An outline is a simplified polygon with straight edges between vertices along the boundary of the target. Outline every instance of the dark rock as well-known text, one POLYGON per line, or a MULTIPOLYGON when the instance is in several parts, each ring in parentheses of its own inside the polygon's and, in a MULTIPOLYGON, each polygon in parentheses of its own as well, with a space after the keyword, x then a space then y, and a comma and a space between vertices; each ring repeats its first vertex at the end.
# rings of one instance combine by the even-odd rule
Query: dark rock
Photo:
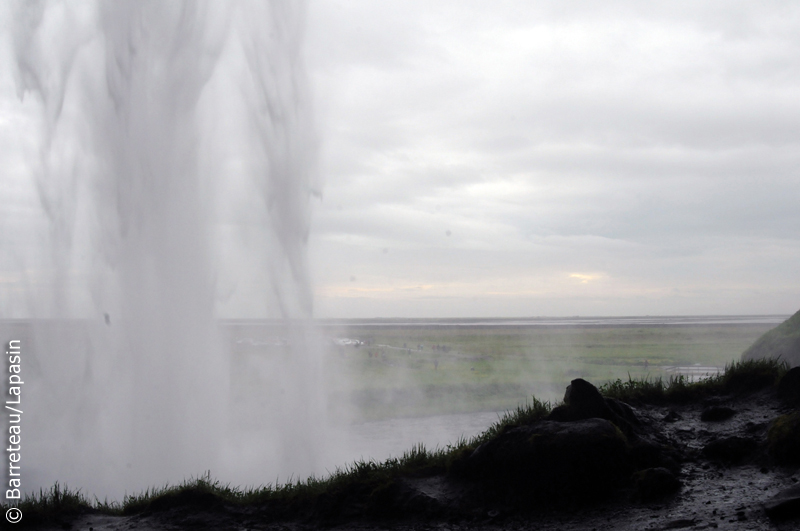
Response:
POLYGON ((594 418, 607 419, 621 429, 626 435, 631 436, 634 432, 633 426, 639 423, 633 410, 629 405, 617 400, 604 398, 593 384, 579 378, 571 381, 565 392, 564 405, 554 408, 546 419, 558 422, 570 422, 594 418))
POLYGON ((562 405, 554 408, 546 418, 548 420, 558 422, 569 422, 577 420, 582 420, 582 418, 577 418, 577 414, 570 408, 566 405, 562 405))
POLYGON ((630 405, 616 399, 610 398, 605 398, 604 400, 609 409, 618 417, 625 420, 631 425, 635 426, 641 424, 633 409, 630 405))
POLYGON ((675 422, 684 418, 674 410, 671 410, 665 415, 663 420, 666 422, 675 422))
POLYGON ((735 436, 723 438, 710 442, 703 448, 702 453, 708 458, 731 462, 739 462, 753 454, 759 445, 754 439, 735 436))
POLYGON ((615 425, 604 419, 592 418, 570 422, 540 421, 531 425, 514 428, 483 444, 468 458, 463 469, 467 476, 480 482, 495 494, 528 497, 532 495, 541 500, 595 499, 609 493, 612 488, 623 483, 630 473, 631 468, 627 453, 626 437, 615 425))
POLYGON ((585 380, 580 378, 572 380, 565 393, 564 400, 565 405, 573 412, 583 418, 606 418, 611 413, 604 399, 597 388, 593 385, 585 380))
POLYGON ((701 416, 701 421, 723 421, 728 419, 735 415, 736 411, 728 407, 713 406, 707 408, 702 411, 701 416))
POLYGON ((674 448, 656 443, 643 438, 640 438, 630 443, 629 454, 630 460, 635 469, 658 468, 665 468, 674 472, 678 471, 680 467, 677 463, 678 453, 674 448))
POLYGON ((790 414, 780 416, 773 421, 767 433, 768 447, 770 455, 780 464, 790 465, 795 464, 800 464, 800 412, 795 412, 790 414))
POLYGON ((680 482, 671 471, 665 468, 658 467, 642 470, 634 474, 634 481, 635 495, 641 502, 651 502, 663 498, 676 492, 681 486, 680 482))
POLYGON ((778 385, 778 397, 792 404, 800 404, 800 366, 791 369, 782 377, 778 385))
POLYGON ((776 520, 782 520, 800 517, 800 485, 796 485, 780 492, 767 501, 764 505, 765 511, 769 518, 776 520))

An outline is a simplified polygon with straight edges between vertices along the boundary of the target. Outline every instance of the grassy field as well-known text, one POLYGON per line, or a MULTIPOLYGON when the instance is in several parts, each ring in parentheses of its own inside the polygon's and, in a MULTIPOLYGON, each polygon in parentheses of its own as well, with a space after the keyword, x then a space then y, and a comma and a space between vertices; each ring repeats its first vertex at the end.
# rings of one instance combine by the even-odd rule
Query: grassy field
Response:
POLYGON ((345 326, 324 330, 327 337, 358 339, 362 345, 334 345, 329 348, 327 374, 338 375, 331 383, 335 403, 351 403, 362 418, 380 418, 390 416, 432 414, 513 408, 533 395, 546 400, 559 399, 571 379, 582 377, 598 385, 620 378, 668 378, 675 373, 669 367, 698 365, 722 368, 735 359, 760 336, 775 325, 755 324, 715 324, 711 325, 633 327, 554 327, 532 326, 506 327, 467 326, 345 326))

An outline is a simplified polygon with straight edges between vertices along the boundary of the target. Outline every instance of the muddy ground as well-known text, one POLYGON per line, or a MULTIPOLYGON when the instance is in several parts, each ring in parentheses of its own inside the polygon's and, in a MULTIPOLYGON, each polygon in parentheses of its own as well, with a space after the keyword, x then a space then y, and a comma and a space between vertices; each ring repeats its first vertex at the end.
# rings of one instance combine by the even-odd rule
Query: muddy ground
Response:
POLYGON ((355 506, 345 521, 326 521, 298 518, 287 521, 271 521, 260 508, 243 508, 217 504, 204 507, 202 503, 126 517, 89 515, 39 528, 50 530, 72 529, 77 531, 138 530, 294 530, 319 529, 342 530, 496 530, 505 529, 578 530, 658 530, 665 529, 786 530, 800 529, 800 518, 781 521, 770 520, 763 504, 779 492, 800 483, 800 468, 775 466, 766 450, 766 431, 773 419, 792 410, 778 400, 773 388, 740 396, 723 396, 707 401, 686 404, 634 405, 636 414, 648 431, 661 434, 681 455, 679 478, 682 485, 678 492, 656 502, 636 503, 633 488, 620 490, 601 503, 574 505, 568 503, 557 509, 540 508, 522 509, 489 504, 470 506, 464 503, 463 485, 444 477, 404 479, 404 501, 413 498, 399 518, 372 520, 363 519, 355 506), (723 461, 705 456, 702 449, 712 442, 732 435, 755 440, 758 446, 738 462, 723 461), (700 414, 710 406, 733 408, 735 414, 727 420, 703 421, 700 414), (426 505, 419 500, 438 507, 458 507, 458 510, 429 512, 417 509, 426 505))

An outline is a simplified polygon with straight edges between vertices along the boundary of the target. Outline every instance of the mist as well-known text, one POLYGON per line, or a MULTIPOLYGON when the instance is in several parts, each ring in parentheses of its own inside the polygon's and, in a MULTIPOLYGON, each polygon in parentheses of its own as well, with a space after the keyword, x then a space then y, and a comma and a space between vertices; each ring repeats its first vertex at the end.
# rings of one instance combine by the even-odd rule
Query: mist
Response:
POLYGON ((309 228, 309 197, 317 192, 316 139, 301 51, 304 11, 302 3, 130 2, 20 3, 10 8, 14 82, 32 136, 24 167, 38 203, 37 222, 26 227, 35 256, 19 245, 15 265, 24 279, 6 301, 6 317, 25 317, 8 323, 6 333, 22 335, 27 385, 23 402, 31 420, 25 423, 26 492, 58 482, 117 499, 152 485, 177 482, 209 471, 242 485, 322 472, 323 393, 319 376, 322 351, 306 328, 313 309, 305 252, 309 228), (266 362, 246 358, 232 365, 228 338, 217 323, 221 307, 245 293, 255 314, 276 319, 286 346, 266 362), (259 385, 231 392, 231 372, 262 374, 259 385))

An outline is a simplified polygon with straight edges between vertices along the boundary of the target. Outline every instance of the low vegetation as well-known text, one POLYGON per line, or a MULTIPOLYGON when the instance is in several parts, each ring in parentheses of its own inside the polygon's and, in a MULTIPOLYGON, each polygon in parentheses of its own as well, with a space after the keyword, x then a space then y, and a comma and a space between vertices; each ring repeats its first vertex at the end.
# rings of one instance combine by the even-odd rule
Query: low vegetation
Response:
POLYGON ((580 377, 592 382, 605 382, 628 373, 635 380, 661 377, 667 382, 671 376, 690 373, 694 367, 707 368, 710 375, 730 362, 773 326, 769 324, 710 324, 693 326, 509 327, 451 326, 352 326, 327 330, 328 335, 360 339, 364 344, 335 347, 327 362, 326 373, 332 375, 329 387, 333 394, 331 404, 361 421, 402 416, 420 416, 514 408, 521 396, 533 396, 554 401, 563 395, 565 383, 580 377))
POLYGON ((785 374, 789 367, 787 362, 770 358, 735 361, 725 366, 725 370, 715 375, 695 381, 681 375, 666 378, 630 378, 626 381, 619 379, 603 384, 599 389, 604 396, 634 403, 686 402, 724 393, 742 393, 754 391, 772 385, 776 385, 780 378, 785 374))
MULTIPOLYGON (((85 494, 56 484, 51 490, 28 496, 18 506, 24 514, 24 524, 62 521, 81 513, 96 512, 112 515, 144 514, 166 510, 174 507, 201 506, 207 508, 222 504, 259 507, 261 513, 278 518, 304 515, 328 519, 341 505, 343 500, 359 497, 369 501, 364 511, 379 510, 399 477, 422 477, 448 473, 457 462, 483 443, 494 438, 509 426, 529 424, 548 415, 554 405, 534 399, 508 412, 483 433, 471 439, 463 439, 451 446, 430 450, 421 445, 415 446, 401 457, 383 461, 358 461, 323 478, 311 477, 304 481, 242 489, 214 480, 208 474, 179 485, 150 489, 140 494, 126 497, 122 502, 92 501, 85 494)), ((645 378, 612 381, 600 387, 605 396, 629 402, 686 402, 717 394, 742 393, 775 384, 788 368, 785 362, 768 359, 731 363, 721 374, 693 382, 679 376, 665 380, 645 378)), ((2 506, 3 513, 9 506, 2 506)))

